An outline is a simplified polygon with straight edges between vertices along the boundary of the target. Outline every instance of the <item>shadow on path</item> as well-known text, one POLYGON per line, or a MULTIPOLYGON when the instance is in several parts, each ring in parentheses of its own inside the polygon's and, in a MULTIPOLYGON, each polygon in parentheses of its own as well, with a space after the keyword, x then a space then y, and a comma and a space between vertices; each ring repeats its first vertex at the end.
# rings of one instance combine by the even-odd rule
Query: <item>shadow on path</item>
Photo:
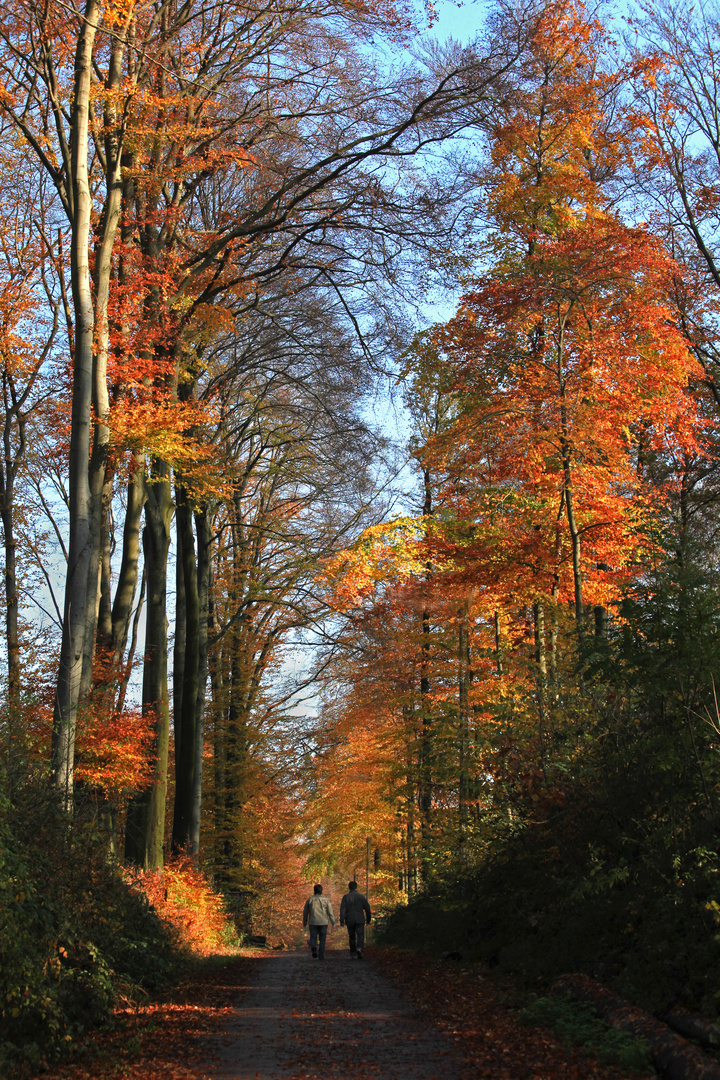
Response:
POLYGON ((367 961, 351 961, 348 952, 330 951, 324 961, 312 960, 307 949, 259 957, 248 990, 234 1009, 224 1038, 209 1045, 205 1070, 221 1080, 326 1080, 335 1076, 356 1080, 461 1080, 462 1072, 442 1034, 421 1021, 410 1006, 399 997, 390 983, 367 961))

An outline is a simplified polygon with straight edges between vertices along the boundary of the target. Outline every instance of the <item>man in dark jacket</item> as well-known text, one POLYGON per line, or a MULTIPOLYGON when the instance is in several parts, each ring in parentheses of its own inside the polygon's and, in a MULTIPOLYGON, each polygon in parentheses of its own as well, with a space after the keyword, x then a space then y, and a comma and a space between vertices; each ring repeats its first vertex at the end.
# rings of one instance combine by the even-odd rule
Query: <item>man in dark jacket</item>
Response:
POLYGON ((351 959, 362 959, 363 955, 365 928, 365 924, 371 924, 371 909, 365 896, 357 892, 357 882, 351 881, 348 886, 349 890, 342 898, 340 912, 340 926, 347 926, 349 937, 351 959))

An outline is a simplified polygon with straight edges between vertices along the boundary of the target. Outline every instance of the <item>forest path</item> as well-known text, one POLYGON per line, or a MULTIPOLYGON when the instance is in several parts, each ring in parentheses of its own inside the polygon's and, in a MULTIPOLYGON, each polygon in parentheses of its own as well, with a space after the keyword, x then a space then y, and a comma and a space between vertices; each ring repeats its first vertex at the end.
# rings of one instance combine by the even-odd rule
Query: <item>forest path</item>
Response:
POLYGON ((352 961, 347 951, 329 950, 324 961, 314 960, 307 949, 269 954, 254 965, 251 984, 231 1013, 225 1036, 208 1044, 209 1060, 203 1068, 220 1080, 313 1080, 343 1077, 352 1080, 459 1080, 464 1073, 453 1056, 452 1043, 417 1017, 413 1007, 401 999, 389 981, 368 960, 352 961))

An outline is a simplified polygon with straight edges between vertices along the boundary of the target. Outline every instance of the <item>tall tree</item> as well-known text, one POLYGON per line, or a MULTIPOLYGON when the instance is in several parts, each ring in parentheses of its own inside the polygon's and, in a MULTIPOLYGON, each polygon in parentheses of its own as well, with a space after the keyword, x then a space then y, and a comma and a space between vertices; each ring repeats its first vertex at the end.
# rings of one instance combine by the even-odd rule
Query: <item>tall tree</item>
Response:
POLYGON ((48 390, 43 368, 53 348, 58 329, 58 307, 52 286, 53 273, 52 262, 44 246, 43 227, 49 208, 42 189, 27 181, 22 174, 27 159, 12 146, 5 151, 2 162, 3 187, 1 199, 3 227, 0 237, 0 383, 2 387, 2 454, 0 462, 0 520, 2 524, 4 555, 4 593, 10 730, 16 729, 21 705, 20 596, 17 547, 18 491, 27 462, 28 426, 48 390))
POLYGON ((645 229, 627 227, 612 210, 607 185, 622 164, 623 136, 611 123, 615 75, 602 70, 603 31, 594 21, 550 5, 533 41, 524 95, 502 112, 491 132, 491 153, 498 166, 487 196, 496 228, 492 241, 499 257, 491 271, 474 282, 454 320, 434 337, 443 357, 438 369, 445 387, 457 395, 459 415, 455 424, 428 447, 428 461, 436 455, 448 477, 446 497, 472 519, 482 549, 482 528, 491 527, 484 556, 488 558, 499 526, 514 547, 513 565, 533 568, 519 587, 531 603, 573 596, 577 629, 582 635, 587 601, 606 606, 614 578, 620 581, 644 532, 641 517, 643 476, 637 462, 644 446, 660 448, 666 442, 694 447, 695 406, 687 385, 697 369, 679 330, 673 325, 672 282, 680 272, 663 248, 645 229))

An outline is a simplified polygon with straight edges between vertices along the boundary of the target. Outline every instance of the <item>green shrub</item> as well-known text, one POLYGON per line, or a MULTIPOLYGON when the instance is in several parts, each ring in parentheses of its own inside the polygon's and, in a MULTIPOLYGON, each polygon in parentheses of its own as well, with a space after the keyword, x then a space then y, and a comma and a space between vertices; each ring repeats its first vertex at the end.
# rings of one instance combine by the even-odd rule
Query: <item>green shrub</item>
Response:
POLYGON ((183 959, 175 936, 139 892, 129 887, 119 870, 108 858, 106 840, 97 830, 90 815, 77 814, 72 823, 58 810, 52 792, 36 782, 14 792, 12 802, 0 795, 0 1075, 6 1075, 13 1067, 38 1065, 44 1057, 71 1052, 89 1029, 105 1022, 112 1015, 117 985, 156 992, 169 982, 183 959))
POLYGON ((576 1046, 591 1051, 602 1064, 616 1065, 624 1070, 647 1073, 652 1064, 647 1042, 622 1031, 615 1030, 595 1015, 590 1007, 565 996, 552 997, 534 997, 519 1014, 521 1021, 532 1026, 541 1026, 552 1030, 566 1046, 576 1046))

